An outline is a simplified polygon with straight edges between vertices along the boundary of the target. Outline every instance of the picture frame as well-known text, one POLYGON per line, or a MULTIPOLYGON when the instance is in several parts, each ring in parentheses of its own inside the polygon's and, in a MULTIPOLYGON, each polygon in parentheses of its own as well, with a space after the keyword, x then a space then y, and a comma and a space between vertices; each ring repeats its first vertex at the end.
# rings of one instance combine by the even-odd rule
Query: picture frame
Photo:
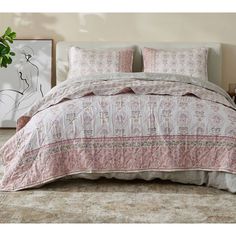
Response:
POLYGON ((53 45, 53 39, 16 39, 11 45, 11 49, 16 55, 12 57, 13 61, 7 68, 0 68, 0 128, 15 128, 17 119, 27 111, 35 102, 44 97, 47 92, 52 88, 52 67, 53 45))

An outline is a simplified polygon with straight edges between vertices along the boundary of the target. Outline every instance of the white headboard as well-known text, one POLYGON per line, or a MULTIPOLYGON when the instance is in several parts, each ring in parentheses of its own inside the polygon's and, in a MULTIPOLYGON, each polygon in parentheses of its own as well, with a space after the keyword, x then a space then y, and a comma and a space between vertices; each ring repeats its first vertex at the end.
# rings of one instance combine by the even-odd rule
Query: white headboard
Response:
POLYGON ((77 46, 81 48, 107 48, 126 47, 130 47, 134 48, 134 61, 133 72, 142 72, 142 64, 141 49, 144 47, 148 47, 155 48, 164 49, 179 48, 177 49, 186 48, 209 47, 208 62, 208 76, 210 81, 220 86, 222 85, 221 66, 221 59, 222 55, 221 48, 221 43, 176 43, 168 42, 164 43, 154 42, 58 42, 56 48, 56 68, 57 84, 65 80, 68 72, 68 51, 69 47, 73 46, 77 46))

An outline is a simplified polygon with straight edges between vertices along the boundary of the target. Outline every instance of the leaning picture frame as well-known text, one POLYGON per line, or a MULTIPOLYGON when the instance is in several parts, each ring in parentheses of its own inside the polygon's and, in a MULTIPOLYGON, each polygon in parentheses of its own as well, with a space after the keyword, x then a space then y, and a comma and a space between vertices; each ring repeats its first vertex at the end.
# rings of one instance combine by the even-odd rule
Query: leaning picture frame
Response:
POLYGON ((7 68, 0 68, 0 128, 15 128, 16 126, 17 119, 21 116, 37 101, 43 98, 47 92, 52 88, 52 65, 53 43, 53 39, 16 39, 11 45, 11 49, 16 55, 12 57, 13 61, 7 68))

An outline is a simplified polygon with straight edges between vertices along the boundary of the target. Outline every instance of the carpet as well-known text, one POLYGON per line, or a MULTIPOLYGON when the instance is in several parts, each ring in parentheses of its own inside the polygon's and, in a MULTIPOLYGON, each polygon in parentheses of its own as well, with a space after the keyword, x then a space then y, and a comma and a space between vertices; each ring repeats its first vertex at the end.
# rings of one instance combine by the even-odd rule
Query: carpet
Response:
MULTIPOLYGON (((231 223, 236 223, 236 196, 228 192, 202 186, 184 185, 161 180, 145 181, 141 180, 125 181, 102 178, 98 180, 85 180, 81 179, 73 180, 63 180, 48 184, 38 189, 33 189, 10 193, 6 192, 0 192, 0 223, 231 223)), ((14 130, 10 130, 0 129, 0 146, 9 138, 14 134, 14 130)), ((0 178, 3 171, 2 166, 0 166, 0 178)))

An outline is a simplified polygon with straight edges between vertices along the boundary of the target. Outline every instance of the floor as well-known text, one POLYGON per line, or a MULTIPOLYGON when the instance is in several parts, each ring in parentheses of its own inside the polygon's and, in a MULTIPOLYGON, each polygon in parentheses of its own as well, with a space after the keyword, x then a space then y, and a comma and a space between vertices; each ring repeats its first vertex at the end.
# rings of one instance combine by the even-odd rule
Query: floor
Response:
MULTIPOLYGON (((4 192, 0 192, 0 223, 7 223, 19 222, 44 223, 101 223, 159 223, 204 223, 208 222, 221 223, 236 222, 236 196, 228 192, 202 186, 183 185, 169 182, 156 180, 147 182, 139 180, 135 181, 126 181, 101 179, 96 181, 82 180, 75 180, 59 181, 47 185, 39 189, 30 190, 11 193, 4 192)), ((14 130, 0 130, 0 146, 9 138, 14 134, 14 130)), ((0 166, 0 177, 2 174, 2 166, 0 166)))

